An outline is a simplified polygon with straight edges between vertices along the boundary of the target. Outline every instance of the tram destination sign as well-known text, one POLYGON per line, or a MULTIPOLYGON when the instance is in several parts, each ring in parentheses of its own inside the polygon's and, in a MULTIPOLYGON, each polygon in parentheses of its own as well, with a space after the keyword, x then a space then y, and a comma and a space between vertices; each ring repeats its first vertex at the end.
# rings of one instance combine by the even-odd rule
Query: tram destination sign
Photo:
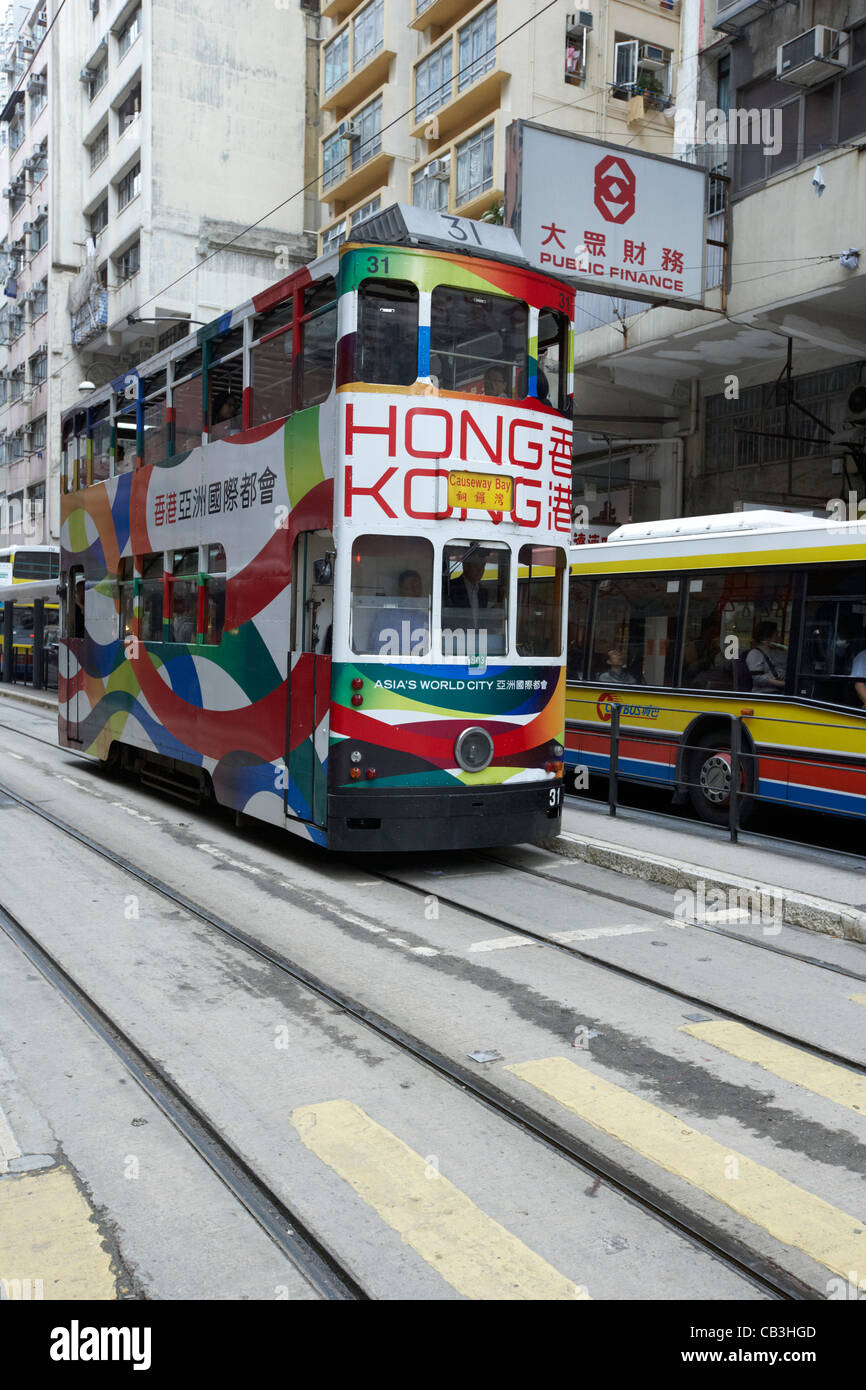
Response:
POLYGON ((701 308, 704 296, 706 171, 670 158, 648 154, 519 120, 508 126, 505 221, 516 232, 528 262, 541 270, 565 276, 584 290, 654 303, 674 303, 701 308))

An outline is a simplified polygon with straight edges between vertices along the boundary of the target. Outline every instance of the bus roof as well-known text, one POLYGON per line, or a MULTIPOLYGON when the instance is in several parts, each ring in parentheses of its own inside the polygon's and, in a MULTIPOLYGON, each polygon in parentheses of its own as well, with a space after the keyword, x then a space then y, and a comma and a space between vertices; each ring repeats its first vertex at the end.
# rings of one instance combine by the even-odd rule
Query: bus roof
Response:
POLYGON ((631 541, 646 541, 682 538, 695 538, 747 532, 751 533, 789 531, 799 531, 813 527, 821 528, 828 525, 828 519, 769 509, 624 524, 609 534, 607 544, 631 541))

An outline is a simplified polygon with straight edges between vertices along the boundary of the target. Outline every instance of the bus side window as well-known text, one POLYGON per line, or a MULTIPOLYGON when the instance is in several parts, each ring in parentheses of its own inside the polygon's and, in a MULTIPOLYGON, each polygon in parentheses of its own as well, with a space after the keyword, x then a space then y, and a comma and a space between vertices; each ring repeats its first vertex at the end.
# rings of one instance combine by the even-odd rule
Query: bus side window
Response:
POLYGON ((333 277, 329 277, 304 290, 302 315, 299 325, 301 336, 300 352, 295 365, 298 376, 295 395, 296 403, 301 409, 320 403, 326 399, 333 383, 337 320, 336 287, 333 277))
POLYGON ((410 385, 417 379, 418 310, 418 289, 412 283, 391 283, 371 278, 360 285, 354 380, 377 384, 410 385))

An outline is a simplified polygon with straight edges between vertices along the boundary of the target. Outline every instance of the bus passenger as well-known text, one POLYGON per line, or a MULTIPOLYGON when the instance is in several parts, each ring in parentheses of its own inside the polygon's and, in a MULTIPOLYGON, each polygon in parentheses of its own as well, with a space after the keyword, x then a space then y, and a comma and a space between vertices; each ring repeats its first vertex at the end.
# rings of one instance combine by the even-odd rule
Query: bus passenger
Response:
POLYGON ((380 616, 378 630, 372 641, 372 649, 381 655, 425 655, 429 649, 429 595, 424 592, 424 584, 420 573, 414 570, 405 570, 398 577, 398 597, 406 602, 394 608, 386 608, 380 616))
POLYGON ((786 649, 771 640, 779 626, 771 620, 765 620, 758 625, 755 635, 753 648, 746 654, 746 664, 751 675, 754 690, 769 693, 784 691, 787 655, 786 649))
POLYGON ((601 672, 597 679, 602 681, 621 684, 638 684, 637 680, 626 668, 626 659, 625 654, 621 648, 616 647, 609 650, 606 656, 608 664, 607 669, 601 672))
POLYGON ((855 690, 862 705, 866 706, 866 648, 854 657, 851 669, 851 675, 854 679, 855 690))

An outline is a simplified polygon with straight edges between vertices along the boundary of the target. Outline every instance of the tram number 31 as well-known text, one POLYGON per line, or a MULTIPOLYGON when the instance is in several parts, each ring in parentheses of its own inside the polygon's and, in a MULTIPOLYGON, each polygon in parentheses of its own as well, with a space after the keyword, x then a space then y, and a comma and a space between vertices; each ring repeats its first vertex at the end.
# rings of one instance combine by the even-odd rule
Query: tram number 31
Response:
POLYGON ((549 789, 549 808, 559 808, 561 801, 561 795, 562 789, 560 785, 549 789))

